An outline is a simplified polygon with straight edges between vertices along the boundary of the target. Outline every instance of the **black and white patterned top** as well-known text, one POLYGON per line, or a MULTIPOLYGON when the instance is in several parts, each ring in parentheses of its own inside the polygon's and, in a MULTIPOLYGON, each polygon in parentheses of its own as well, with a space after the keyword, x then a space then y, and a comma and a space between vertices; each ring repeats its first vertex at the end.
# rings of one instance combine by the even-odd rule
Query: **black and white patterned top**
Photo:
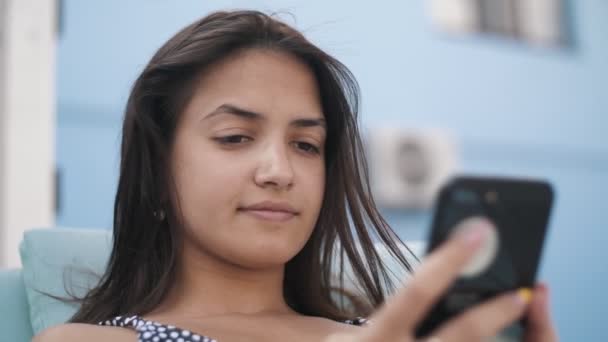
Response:
MULTIPOLYGON (((110 320, 103 321, 98 323, 99 325, 106 326, 124 327, 136 330, 138 334, 138 342, 217 342, 217 340, 183 329, 170 325, 166 325, 156 322, 143 319, 135 314, 134 316, 118 316, 110 320)), ((364 318, 358 318, 354 319, 341 321, 346 324, 361 326, 369 322, 364 318)))

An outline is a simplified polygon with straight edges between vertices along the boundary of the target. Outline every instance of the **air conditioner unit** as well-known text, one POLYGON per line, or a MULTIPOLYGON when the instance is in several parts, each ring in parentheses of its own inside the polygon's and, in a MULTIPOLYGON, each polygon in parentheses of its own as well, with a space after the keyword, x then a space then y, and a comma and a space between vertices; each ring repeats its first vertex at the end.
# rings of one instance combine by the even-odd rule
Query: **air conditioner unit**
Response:
POLYGON ((370 130, 366 142, 370 168, 370 181, 374 197, 377 204, 382 207, 387 208, 422 210, 430 209, 440 188, 455 172, 458 166, 458 150, 454 138, 448 132, 438 129, 415 129, 388 127, 379 127, 370 130))

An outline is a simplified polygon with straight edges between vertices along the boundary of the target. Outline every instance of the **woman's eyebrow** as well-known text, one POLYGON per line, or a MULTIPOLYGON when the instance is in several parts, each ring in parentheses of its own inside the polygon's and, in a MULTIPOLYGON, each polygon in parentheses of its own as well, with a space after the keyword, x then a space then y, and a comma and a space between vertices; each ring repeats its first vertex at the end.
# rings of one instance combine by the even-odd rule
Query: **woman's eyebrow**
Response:
POLYGON ((205 116, 202 120, 206 120, 219 115, 224 114, 228 114, 240 117, 246 119, 254 121, 260 121, 263 119, 263 115, 255 112, 240 108, 236 106, 229 104, 222 104, 214 110, 205 116))
MULTIPOLYGON (((222 104, 214 110, 205 116, 202 120, 206 120, 215 116, 223 114, 227 114, 232 115, 251 121, 262 121, 266 119, 266 118, 263 114, 241 108, 231 104, 222 104)), ((292 120, 289 125, 296 127, 314 127, 318 126, 326 130, 326 120, 322 117, 317 118, 300 118, 292 120)))
POLYGON ((326 122, 324 118, 299 118, 301 119, 296 119, 290 122, 290 126, 299 127, 319 127, 325 130, 327 130, 326 122))

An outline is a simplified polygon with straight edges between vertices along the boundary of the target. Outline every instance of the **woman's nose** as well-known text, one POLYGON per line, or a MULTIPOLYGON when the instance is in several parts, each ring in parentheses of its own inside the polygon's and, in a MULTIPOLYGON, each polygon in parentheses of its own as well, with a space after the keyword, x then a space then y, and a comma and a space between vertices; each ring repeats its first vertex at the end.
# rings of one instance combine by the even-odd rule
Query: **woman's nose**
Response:
POLYGON ((280 146, 276 145, 270 145, 263 149, 259 159, 259 163, 255 175, 255 182, 260 186, 265 187, 270 186, 282 189, 287 189, 292 186, 294 176, 290 158, 289 158, 287 146, 280 146))

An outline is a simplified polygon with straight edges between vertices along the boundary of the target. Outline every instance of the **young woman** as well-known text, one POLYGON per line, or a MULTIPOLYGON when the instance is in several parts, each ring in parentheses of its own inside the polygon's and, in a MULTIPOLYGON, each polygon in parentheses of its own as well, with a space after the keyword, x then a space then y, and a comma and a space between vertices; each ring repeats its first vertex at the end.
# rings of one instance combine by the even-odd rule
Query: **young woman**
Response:
MULTIPOLYGON (((402 252, 404 245, 381 217, 370 195, 366 165, 357 124, 358 85, 345 66, 306 40, 298 31, 271 17, 255 11, 216 12, 184 28, 159 49, 136 81, 129 98, 124 119, 120 175, 114 210, 114 244, 108 267, 98 286, 89 292, 69 324, 54 327, 35 337, 37 342, 62 341, 413 341, 413 330, 435 300, 447 288, 483 240, 488 227, 472 227, 429 257, 404 288, 396 292, 388 270, 372 244, 382 243, 408 273, 412 269, 402 252), (353 280, 362 295, 356 296, 344 290, 344 263, 351 264, 353 280)), ((485 339, 528 312, 530 319, 528 341, 556 341, 548 315, 546 287, 538 285, 531 302, 522 294, 510 293, 475 308, 453 320, 428 337, 429 341, 476 341, 485 339)))

